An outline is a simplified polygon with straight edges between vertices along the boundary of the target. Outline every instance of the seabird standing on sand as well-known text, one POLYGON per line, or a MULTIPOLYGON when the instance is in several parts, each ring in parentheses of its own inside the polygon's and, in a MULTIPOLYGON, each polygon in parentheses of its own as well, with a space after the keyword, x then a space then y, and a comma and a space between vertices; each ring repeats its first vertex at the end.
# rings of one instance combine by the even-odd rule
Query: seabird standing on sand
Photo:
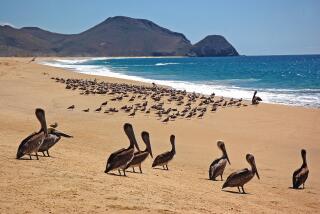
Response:
POLYGON ((251 167, 251 171, 247 168, 239 170, 230 174, 227 179, 223 185, 222 189, 226 188, 227 187, 237 187, 240 193, 241 193, 240 188, 241 186, 242 190, 242 193, 246 194, 245 193, 244 188, 243 186, 253 178, 255 173, 259 180, 260 179, 256 166, 254 156, 250 154, 247 154, 246 156, 246 160, 247 160, 251 167))
POLYGON ((166 152, 161 154, 156 157, 152 165, 152 167, 161 166, 163 167, 163 169, 169 170, 168 168, 168 164, 173 158, 176 153, 175 144, 175 135, 171 135, 170 138, 170 140, 172 147, 171 151, 166 152), (165 167, 166 165, 166 169, 165 167))
POLYGON ((217 144, 218 148, 222 151, 222 156, 219 158, 214 160, 211 164, 209 168, 209 179, 212 180, 216 180, 216 177, 220 176, 221 177, 221 181, 223 180, 222 176, 226 166, 227 162, 231 165, 226 150, 225 145, 223 141, 218 141, 217 144))
POLYGON ((132 166, 133 172, 135 172, 134 167, 136 167, 138 166, 140 170, 140 173, 142 173, 141 164, 145 161, 149 154, 150 154, 151 158, 153 158, 153 156, 150 142, 149 133, 145 131, 144 130, 141 134, 142 139, 146 146, 145 150, 140 152, 138 151, 134 153, 134 157, 133 158, 127 165, 126 169, 132 166))
POLYGON ((125 171, 126 168, 128 163, 133 159, 134 155, 134 148, 135 146, 139 152, 140 150, 135 137, 132 125, 128 123, 126 123, 123 128, 128 138, 129 138, 130 144, 128 148, 123 148, 115 152, 110 155, 107 161, 105 172, 106 173, 108 173, 113 170, 118 170, 119 174, 121 175, 120 169, 121 170, 123 170, 124 176, 126 176, 125 171))
POLYGON ((301 167, 295 171, 294 171, 292 179, 294 189, 298 189, 302 184, 304 190, 304 184, 308 177, 309 171, 307 164, 306 157, 306 150, 302 149, 301 152, 301 154, 303 162, 301 167))
POLYGON ((21 142, 18 148, 17 155, 16 153, 16 158, 19 159, 25 155, 29 155, 30 159, 32 159, 31 154, 35 153, 38 160, 38 150, 41 145, 46 137, 48 136, 46 121, 45 116, 45 112, 43 109, 37 108, 35 111, 36 116, 39 121, 41 125, 41 129, 37 132, 30 135, 21 142))
POLYGON ((256 96, 257 92, 258 91, 254 91, 254 94, 252 98, 252 105, 256 105, 259 104, 260 100, 261 102, 262 100, 260 97, 256 96))

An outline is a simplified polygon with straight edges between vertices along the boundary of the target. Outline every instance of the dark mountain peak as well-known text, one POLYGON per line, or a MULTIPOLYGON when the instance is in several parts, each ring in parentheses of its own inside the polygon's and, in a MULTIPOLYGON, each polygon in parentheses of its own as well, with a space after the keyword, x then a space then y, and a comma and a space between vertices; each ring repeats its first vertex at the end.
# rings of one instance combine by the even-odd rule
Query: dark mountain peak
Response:
POLYGON ((193 45, 192 52, 191 54, 198 56, 237 56, 239 55, 235 48, 222 36, 220 35, 209 35, 197 43, 193 45))
POLYGON ((13 28, 9 26, 0 26, 0 56, 25 56, 29 55, 46 56, 120 56, 185 56, 189 54, 195 56, 206 56, 237 55, 236 51, 222 36, 216 35, 208 36, 204 39, 193 46, 190 42, 182 33, 178 33, 162 27, 151 21, 144 19, 140 19, 123 16, 114 16, 107 19, 95 26, 81 33, 68 35, 50 32, 37 27, 24 27, 20 29, 13 28))

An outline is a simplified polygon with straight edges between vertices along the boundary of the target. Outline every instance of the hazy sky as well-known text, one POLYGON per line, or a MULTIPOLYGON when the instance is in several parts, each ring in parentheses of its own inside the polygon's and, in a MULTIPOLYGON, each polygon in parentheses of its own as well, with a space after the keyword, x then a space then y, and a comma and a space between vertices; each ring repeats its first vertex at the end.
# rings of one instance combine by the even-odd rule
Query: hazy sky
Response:
POLYGON ((320 54, 320 0, 194 0, 112 0, 89 0, 85 1, 65 0, 0 0, 0 24, 8 23, 19 28, 25 26, 36 26, 50 31, 62 33, 79 33, 103 21, 108 17, 119 15, 148 19, 159 25, 184 34, 193 44, 210 34, 220 34, 225 36, 241 54, 250 55, 293 54, 320 54))

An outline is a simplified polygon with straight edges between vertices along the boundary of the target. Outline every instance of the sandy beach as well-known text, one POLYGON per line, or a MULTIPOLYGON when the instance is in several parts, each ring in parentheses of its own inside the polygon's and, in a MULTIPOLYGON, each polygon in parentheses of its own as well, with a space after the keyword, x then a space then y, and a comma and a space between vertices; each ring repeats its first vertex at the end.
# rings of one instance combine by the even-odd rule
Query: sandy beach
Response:
MULTIPOLYGON (((34 63, 29 63, 30 58, 0 58, 0 151, 1 155, 0 174, 0 213, 176 213, 320 213, 320 167, 316 165, 320 162, 320 110, 316 109, 281 105, 263 104, 256 106, 219 108, 215 113, 208 112, 203 119, 180 119, 166 124, 156 119, 154 115, 137 114, 133 118, 121 112, 113 114, 96 113, 92 111, 86 113, 81 110, 88 108, 94 109, 113 96, 99 95, 80 96, 79 91, 66 90, 64 84, 58 83, 50 78, 55 77, 87 79, 109 82, 135 84, 140 85, 144 83, 112 78, 86 75, 34 63), (122 129, 124 122, 132 123, 141 150, 145 147, 140 136, 142 131, 149 131, 154 156, 170 149, 169 135, 175 134, 177 155, 170 164, 168 171, 151 168, 152 160, 149 156, 142 166, 144 174, 127 172, 127 177, 104 174, 106 160, 112 152, 128 145, 128 140, 122 129), (49 151, 52 157, 42 157, 38 160, 17 160, 15 157, 20 141, 40 128, 33 112, 39 106, 46 111, 47 124, 58 122, 59 130, 74 136, 70 139, 63 139, 49 151), (223 181, 208 181, 208 169, 211 162, 222 155, 216 144, 217 140, 224 140, 231 163, 225 169, 224 180, 232 172, 239 169, 250 167, 245 159, 247 152, 254 155, 261 179, 253 178, 245 187, 247 194, 238 194, 237 188, 221 189, 223 181), (302 148, 307 149, 307 159, 310 173, 304 190, 291 190, 292 172, 300 167, 302 162, 300 152, 302 148), (72 103, 77 107, 72 111, 66 110, 72 103)), ((123 101, 109 106, 118 107, 126 103, 123 101)))

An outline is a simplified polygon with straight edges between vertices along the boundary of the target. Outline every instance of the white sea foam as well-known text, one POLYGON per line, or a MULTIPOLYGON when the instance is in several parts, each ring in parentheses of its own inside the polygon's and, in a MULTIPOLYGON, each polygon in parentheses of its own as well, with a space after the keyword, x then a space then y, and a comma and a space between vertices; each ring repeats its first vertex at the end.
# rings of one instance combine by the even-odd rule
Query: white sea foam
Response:
MULTIPOLYGON (((87 60, 54 60, 43 62, 41 63, 46 65, 68 69, 76 72, 93 75, 104 76, 139 81, 149 83, 153 82, 159 85, 165 85, 176 89, 199 93, 207 95, 214 93, 219 96, 238 98, 242 98, 247 100, 251 100, 254 88, 244 88, 232 86, 226 83, 237 81, 259 81, 256 79, 238 80, 234 79, 219 81, 193 82, 166 80, 156 80, 135 76, 127 75, 119 71, 115 72, 109 67, 105 65, 88 65, 78 64, 91 60, 97 60, 97 58, 93 59, 92 58, 87 60)), ((285 89, 256 89, 259 91, 258 95, 262 98, 265 103, 272 103, 289 105, 300 106, 306 106, 320 108, 320 89, 303 89, 299 90, 285 89)))
POLYGON ((177 63, 171 62, 172 63, 168 62, 170 63, 156 63, 155 66, 161 66, 172 65, 176 65, 181 63, 177 63))

